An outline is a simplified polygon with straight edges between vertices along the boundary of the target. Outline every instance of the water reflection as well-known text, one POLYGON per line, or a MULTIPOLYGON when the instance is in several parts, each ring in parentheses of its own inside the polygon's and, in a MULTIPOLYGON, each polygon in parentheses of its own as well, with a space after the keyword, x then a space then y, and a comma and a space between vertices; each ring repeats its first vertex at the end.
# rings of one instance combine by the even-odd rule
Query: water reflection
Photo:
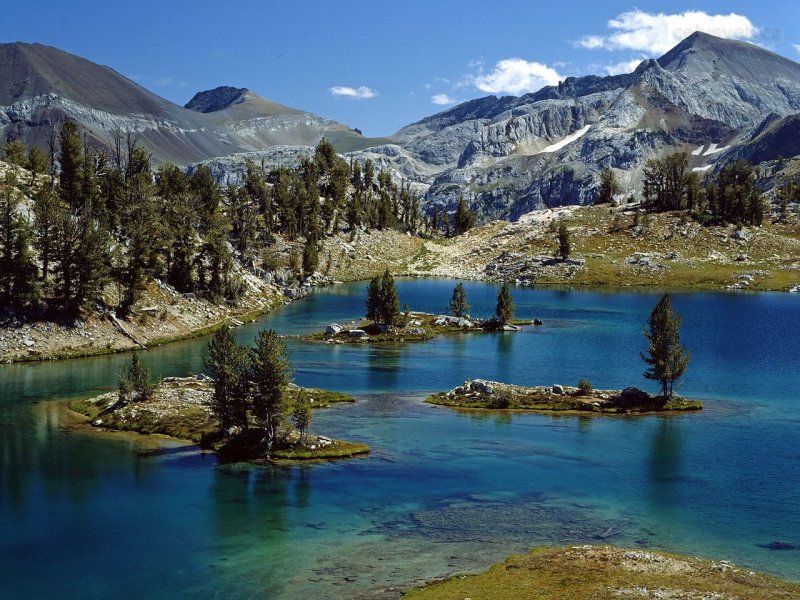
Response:
POLYGON ((652 432, 652 439, 648 465, 648 479, 646 488, 651 503, 656 510, 669 514, 686 509, 681 491, 685 482, 681 480, 683 476, 682 433, 681 423, 671 418, 658 418, 652 432))

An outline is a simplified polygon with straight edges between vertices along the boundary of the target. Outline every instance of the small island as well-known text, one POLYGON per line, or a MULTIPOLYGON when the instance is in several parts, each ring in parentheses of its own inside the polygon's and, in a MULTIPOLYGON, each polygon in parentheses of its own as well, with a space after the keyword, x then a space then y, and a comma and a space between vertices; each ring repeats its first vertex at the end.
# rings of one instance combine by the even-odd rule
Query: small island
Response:
MULTIPOLYGON (((306 434, 304 440, 297 429, 286 431, 284 441, 278 446, 269 449, 257 442, 258 428, 253 424, 246 434, 238 430, 228 435, 219 434, 219 422, 210 408, 214 389, 214 381, 204 375, 189 377, 171 377, 162 379, 154 388, 149 398, 137 402, 120 403, 117 391, 102 394, 93 398, 74 400, 69 403, 69 408, 87 417, 92 426, 103 430, 126 431, 144 434, 159 434, 196 443, 205 449, 215 451, 226 461, 293 460, 348 458, 369 453, 368 445, 332 439, 321 435, 306 434)), ((305 397, 312 409, 326 408, 338 403, 355 402, 353 397, 343 393, 313 388, 302 388, 290 383, 285 390, 288 401, 294 403, 305 397)))
POLYGON ((476 379, 465 383, 448 392, 434 394, 426 399, 427 403, 461 409, 506 410, 523 410, 556 413, 637 414, 659 412, 677 412, 702 410, 703 406, 699 401, 683 399, 677 396, 653 396, 635 387, 629 387, 622 390, 595 390, 585 381, 575 387, 559 385, 528 387, 476 379))
POLYGON ((491 598, 496 600, 515 599, 522 597, 551 598, 606 598, 629 597, 678 598, 739 598, 745 600, 766 600, 776 598, 794 598, 800 596, 800 585, 787 582, 737 566, 726 560, 707 560, 655 551, 602 546, 583 545, 563 548, 535 548, 527 554, 514 556, 482 573, 470 575, 460 575, 410 590, 402 598, 410 600, 430 600, 460 598, 491 598), (521 594, 521 590, 536 590, 536 596, 521 594))
POLYGON ((404 312, 400 313, 398 292, 391 274, 387 269, 383 275, 373 278, 370 283, 366 303, 367 313, 366 318, 351 321, 352 326, 346 327, 336 323, 329 324, 324 331, 300 337, 307 340, 322 341, 331 344, 346 344, 425 341, 443 334, 494 332, 517 332, 522 325, 543 325, 540 319, 514 319, 515 308, 508 283, 503 284, 498 295, 496 314, 488 319, 471 318, 463 283, 456 284, 450 302, 451 315, 426 313, 411 311, 406 304, 404 312))
POLYGON ((380 324, 368 319, 353 319, 347 327, 337 323, 332 323, 323 331, 300 337, 301 339, 325 342, 331 344, 347 344, 426 341, 438 336, 464 333, 509 332, 519 331, 522 325, 530 325, 540 321, 517 319, 504 323, 494 319, 475 319, 450 315, 434 315, 427 313, 409 311, 392 325, 380 324))
POLYGON ((202 448, 214 451, 225 462, 299 461, 349 458, 370 453, 367 444, 349 442, 309 433, 313 410, 355 400, 350 395, 327 390, 299 387, 290 381, 291 371, 284 342, 272 331, 260 332, 252 349, 237 344, 226 327, 211 339, 206 367, 216 376, 169 377, 152 384, 149 370, 140 363, 138 354, 134 354, 130 366, 120 374, 118 390, 87 399, 71 401, 68 408, 86 416, 93 427, 111 430, 165 435, 199 444, 202 448))

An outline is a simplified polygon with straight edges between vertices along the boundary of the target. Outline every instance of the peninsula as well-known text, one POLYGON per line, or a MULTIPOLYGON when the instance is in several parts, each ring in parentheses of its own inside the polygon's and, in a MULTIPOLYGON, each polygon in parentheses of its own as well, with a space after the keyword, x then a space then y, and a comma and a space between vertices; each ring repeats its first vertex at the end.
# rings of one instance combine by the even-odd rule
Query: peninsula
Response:
POLYGON ((457 598, 491 598, 495 600, 515 599, 520 597, 520 590, 536 590, 536 598, 548 599, 565 598, 649 597, 656 598, 739 598, 743 600, 770 600, 776 598, 796 598, 800 592, 800 585, 783 581, 739 567, 726 560, 715 561, 681 556, 657 551, 624 549, 611 546, 596 546, 586 545, 561 548, 535 548, 528 554, 509 557, 504 563, 493 566, 489 571, 474 575, 460 575, 411 590, 403 597, 409 600, 431 600, 457 598))

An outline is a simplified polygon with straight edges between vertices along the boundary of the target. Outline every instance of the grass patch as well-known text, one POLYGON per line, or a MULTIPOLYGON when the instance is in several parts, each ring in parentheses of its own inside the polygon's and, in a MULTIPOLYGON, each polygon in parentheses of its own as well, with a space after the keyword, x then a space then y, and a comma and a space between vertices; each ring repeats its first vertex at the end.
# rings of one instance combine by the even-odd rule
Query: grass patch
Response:
POLYGON ((535 548, 529 554, 512 556, 482 574, 460 575, 411 590, 402 597, 409 600, 447 600, 467 598, 474 600, 516 600, 520 598, 557 599, 577 598, 641 597, 641 590, 660 591, 659 597, 710 597, 739 598, 743 600, 765 600, 800 597, 800 586, 727 564, 661 552, 623 549, 609 546, 580 546, 569 548, 535 548))
POLYGON ((87 417, 91 420, 96 419, 102 409, 98 404, 90 400, 84 399, 69 401, 69 408, 74 411, 87 417))
MULTIPOLYGON (((334 404, 345 403, 351 403, 355 402, 355 398, 351 395, 345 393, 317 388, 302 388, 309 398, 312 408, 325 408, 334 404)), ((290 389, 287 393, 292 401, 300 394, 299 390, 290 389)))
POLYGON ((337 440, 333 440, 331 445, 323 448, 311 449, 303 447, 280 449, 272 452, 269 458, 292 461, 305 460, 324 460, 348 458, 369 454, 370 450, 369 446, 365 444, 337 440))

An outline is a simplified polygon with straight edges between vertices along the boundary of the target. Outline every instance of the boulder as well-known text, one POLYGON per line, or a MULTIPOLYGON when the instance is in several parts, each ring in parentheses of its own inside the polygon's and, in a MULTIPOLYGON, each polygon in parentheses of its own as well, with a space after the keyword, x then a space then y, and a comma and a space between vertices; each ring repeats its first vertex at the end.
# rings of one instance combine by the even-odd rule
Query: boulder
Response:
POLYGON ((469 390, 472 392, 489 395, 493 394, 494 390, 493 386, 489 383, 483 380, 473 380, 469 385, 469 390))
POLYGON ((746 229, 742 228, 743 229, 738 229, 734 231, 731 235, 732 238, 739 241, 750 241, 751 235, 746 229))
POLYGON ((336 323, 332 323, 327 326, 325 330, 325 335, 334 335, 338 334, 343 330, 342 326, 336 323))
POLYGON ((533 320, 533 324, 537 326, 542 325, 543 325, 543 321, 540 319, 536 318, 533 320))
POLYGON ((562 395, 564 394, 564 390, 563 386, 558 384, 554 384, 552 387, 552 393, 558 395, 562 395))
POLYGON ((359 329, 352 329, 348 331, 348 336, 352 338, 363 339, 368 337, 367 333, 363 330, 359 329))

